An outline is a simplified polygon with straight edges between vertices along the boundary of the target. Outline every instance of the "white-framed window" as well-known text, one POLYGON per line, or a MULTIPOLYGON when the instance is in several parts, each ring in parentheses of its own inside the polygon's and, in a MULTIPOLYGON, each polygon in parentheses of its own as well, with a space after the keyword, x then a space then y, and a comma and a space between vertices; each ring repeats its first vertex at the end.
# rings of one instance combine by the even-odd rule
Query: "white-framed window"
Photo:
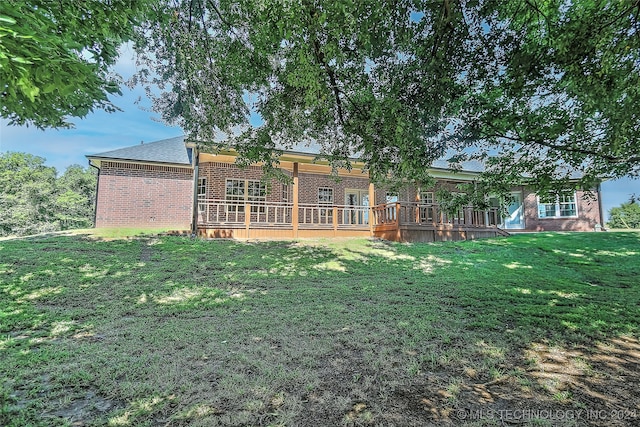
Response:
POLYGON ((432 205, 436 204, 435 193, 431 191, 420 191, 420 205, 422 205, 419 210, 420 212, 420 222, 432 222, 437 214, 436 207, 432 205))
MULTIPOLYGON (((207 182, 206 178, 198 178, 197 189, 197 198, 199 202, 205 200, 207 195, 207 182)), ((202 212, 206 210, 206 205, 203 203, 199 203, 198 206, 198 212, 202 212)))
POLYGON ((333 189, 331 188, 320 187, 319 189, 318 187, 318 203, 321 204, 333 204, 334 202, 334 198, 333 189))
POLYGON ((285 203, 289 201, 289 185, 287 184, 282 184, 282 202, 286 202, 285 203))
MULTIPOLYGON (((334 193, 332 188, 320 187, 318 190, 318 205, 332 205, 334 202, 334 193)), ((320 208, 319 211, 319 219, 320 223, 328 224, 333 222, 333 208, 320 208)))
POLYGON ((434 192, 430 191, 422 191, 420 194, 420 202, 423 204, 434 204, 436 199, 435 200, 435 196, 434 192))
POLYGON ((550 193, 542 195, 538 195, 538 214, 539 218, 552 218, 573 217, 577 216, 577 212, 576 193, 566 193, 558 195, 550 193))
POLYGON ((227 179, 225 186, 225 201, 230 202, 226 209, 230 212, 244 212, 244 203, 251 203, 251 213, 264 212, 265 207, 260 205, 266 203, 266 185, 259 181, 255 180, 227 179))

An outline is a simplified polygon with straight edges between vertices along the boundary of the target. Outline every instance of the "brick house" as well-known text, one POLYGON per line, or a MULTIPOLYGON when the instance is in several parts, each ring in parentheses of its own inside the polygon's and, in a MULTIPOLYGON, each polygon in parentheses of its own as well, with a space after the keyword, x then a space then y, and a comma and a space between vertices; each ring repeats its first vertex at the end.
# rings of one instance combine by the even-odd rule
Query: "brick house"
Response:
POLYGON ((331 176, 331 169, 326 161, 317 160, 312 148, 285 151, 279 160, 281 171, 290 178, 288 182, 264 181, 262 167, 255 165, 242 169, 235 164, 236 155, 232 150, 215 153, 199 152, 194 144, 178 137, 87 156, 91 165, 99 170, 95 223, 96 227, 148 227, 187 230, 209 237, 250 238, 283 238, 373 236, 400 241, 424 241, 464 239, 506 235, 510 232, 541 231, 586 231, 598 229, 603 222, 599 187, 591 192, 595 197, 587 198, 584 191, 577 191, 561 197, 538 195, 525 185, 512 188, 512 203, 504 211, 497 200, 492 201, 493 208, 482 210, 466 207, 452 211, 440 206, 436 197, 438 190, 456 191, 456 185, 463 182, 473 182, 481 171, 480 165, 470 163, 461 171, 454 172, 446 168, 446 162, 436 162, 429 172, 437 180, 434 188, 422 188, 409 184, 399 191, 393 193, 371 182, 363 164, 354 159, 352 170, 339 170, 337 176, 331 176))

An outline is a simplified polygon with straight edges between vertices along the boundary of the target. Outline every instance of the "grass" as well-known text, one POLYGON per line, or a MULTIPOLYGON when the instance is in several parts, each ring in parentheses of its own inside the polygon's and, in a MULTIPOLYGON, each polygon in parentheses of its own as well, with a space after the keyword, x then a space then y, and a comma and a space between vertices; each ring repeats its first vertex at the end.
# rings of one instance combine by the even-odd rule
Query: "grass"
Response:
POLYGON ((147 234, 137 238, 114 239, 117 235, 64 235, 0 241, 0 426, 103 425, 116 426, 189 425, 196 426, 429 425, 498 425, 506 421, 500 409, 584 411, 582 417, 559 420, 536 417, 512 420, 523 425, 615 425, 603 415, 624 415, 621 426, 640 415, 640 280, 640 233, 523 234, 504 239, 432 244, 400 244, 364 240, 280 242, 207 241, 147 234), (601 418, 584 416, 587 409, 601 418))

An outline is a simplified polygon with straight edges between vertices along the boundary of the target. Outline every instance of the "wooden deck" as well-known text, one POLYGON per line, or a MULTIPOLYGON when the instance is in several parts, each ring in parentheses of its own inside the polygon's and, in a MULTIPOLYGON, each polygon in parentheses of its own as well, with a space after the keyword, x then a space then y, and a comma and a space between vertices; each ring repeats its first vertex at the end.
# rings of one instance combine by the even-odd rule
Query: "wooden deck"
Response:
POLYGON ((320 205, 298 204, 296 208, 293 203, 240 203, 221 200, 198 200, 198 235, 210 238, 265 239, 320 238, 357 237, 376 237, 388 240, 403 242, 425 242, 449 240, 464 240, 509 235, 498 227, 501 219, 497 208, 486 210, 475 210, 471 207, 466 207, 455 212, 446 212, 437 204, 404 203, 400 202, 379 205, 374 207, 364 206, 320 205))
POLYGON ((475 239, 510 235, 499 227, 501 220, 499 208, 492 208, 485 210, 477 210, 470 206, 461 208, 452 212, 444 209, 439 204, 428 204, 396 202, 377 206, 372 208, 372 215, 374 223, 373 236, 384 239, 401 242, 425 242, 475 239))

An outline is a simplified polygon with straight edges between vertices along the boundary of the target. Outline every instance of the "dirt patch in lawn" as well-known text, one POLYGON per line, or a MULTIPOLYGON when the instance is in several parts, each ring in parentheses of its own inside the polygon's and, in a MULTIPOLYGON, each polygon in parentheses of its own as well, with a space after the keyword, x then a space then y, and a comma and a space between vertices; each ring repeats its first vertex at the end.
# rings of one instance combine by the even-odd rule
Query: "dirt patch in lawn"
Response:
POLYGON ((435 426, 440 424, 590 426, 621 426, 638 425, 640 421, 640 382, 638 374, 640 370, 640 344, 635 338, 616 338, 599 344, 594 348, 565 349, 544 344, 535 344, 520 357, 507 358, 512 368, 510 373, 489 382, 479 383, 457 371, 441 372, 437 375, 428 374, 425 383, 398 387, 393 393, 386 411, 381 418, 390 423, 412 426, 425 425, 425 420, 435 426))
POLYGON ((599 426, 625 426, 640 422, 640 398, 637 391, 640 387, 640 344, 634 338, 620 338, 601 343, 594 349, 582 348, 566 349, 545 344, 534 344, 520 355, 507 355, 503 367, 505 374, 490 381, 480 382, 472 368, 460 371, 459 367, 443 367, 421 373, 411 380, 405 378, 401 381, 380 377, 381 373, 366 364, 361 353, 354 349, 344 348, 325 360, 322 367, 321 383, 310 392, 303 393, 300 400, 303 408, 293 425, 305 426, 326 425, 400 425, 405 426, 448 425, 599 426))
POLYGON ((94 391, 87 391, 85 394, 74 399, 64 400, 59 403, 59 408, 54 410, 42 413, 43 418, 58 419, 62 418, 67 422, 74 426, 83 426, 91 424, 95 424, 96 420, 100 419, 107 414, 125 406, 115 401, 107 399, 99 395, 94 391))

